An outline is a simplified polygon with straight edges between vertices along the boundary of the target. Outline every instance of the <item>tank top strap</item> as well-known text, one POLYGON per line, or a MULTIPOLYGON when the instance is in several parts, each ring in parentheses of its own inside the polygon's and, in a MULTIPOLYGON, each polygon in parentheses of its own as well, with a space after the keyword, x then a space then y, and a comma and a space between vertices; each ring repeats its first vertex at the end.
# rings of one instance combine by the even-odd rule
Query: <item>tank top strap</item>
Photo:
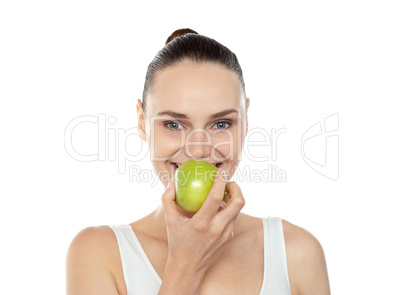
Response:
POLYGON ((272 294, 279 295, 290 295, 291 293, 290 285, 287 266, 287 262, 285 242, 281 217, 273 217, 269 216, 266 218, 262 218, 264 233, 264 271, 263 292, 259 295, 268 295, 272 294))
POLYGON ((128 295, 143 294, 157 294, 161 284, 161 279, 153 267, 139 241, 130 225, 122 224, 124 225, 109 225, 115 234, 117 241, 121 258, 123 273, 128 295))

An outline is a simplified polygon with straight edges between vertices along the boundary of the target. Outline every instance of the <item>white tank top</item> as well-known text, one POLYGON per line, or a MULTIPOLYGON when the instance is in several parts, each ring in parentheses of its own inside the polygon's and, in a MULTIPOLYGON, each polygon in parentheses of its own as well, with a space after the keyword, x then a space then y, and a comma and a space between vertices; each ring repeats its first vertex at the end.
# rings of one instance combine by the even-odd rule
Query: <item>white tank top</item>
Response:
MULTIPOLYGON (((158 294, 162 281, 152 265, 134 232, 130 225, 108 225, 114 232, 117 239, 122 262, 123 273, 127 289, 127 295, 154 295, 158 294)), ((264 277, 262 287, 259 295, 291 295, 287 266, 286 250, 282 224, 282 219, 279 217, 269 217, 265 218, 261 218, 263 224, 264 234, 264 277)))

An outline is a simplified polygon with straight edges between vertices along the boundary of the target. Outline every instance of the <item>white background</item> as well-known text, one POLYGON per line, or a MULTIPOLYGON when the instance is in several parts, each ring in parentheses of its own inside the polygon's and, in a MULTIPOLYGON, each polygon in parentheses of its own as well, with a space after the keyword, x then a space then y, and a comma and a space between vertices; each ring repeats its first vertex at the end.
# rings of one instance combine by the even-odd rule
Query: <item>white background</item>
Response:
MULTIPOLYGON (((256 164, 245 158, 240 166, 251 165, 252 169, 264 169, 270 164, 286 172, 286 182, 239 182, 247 203, 242 212, 261 217, 278 216, 310 231, 321 243, 325 252, 332 294, 386 294, 398 292, 401 272, 400 202, 401 132, 400 108, 402 72, 401 9, 396 1, 279 1, 242 3, 217 1, 192 2, 184 1, 147 2, 116 1, 2 1, 0 5, 0 118, 1 128, 0 163, 1 174, 0 195, 1 242, 0 246, 1 294, 65 294, 65 257, 69 243, 80 230, 89 226, 130 223, 149 213, 158 206, 164 187, 159 183, 154 187, 148 182, 129 181, 129 173, 119 173, 117 161, 79 162, 66 153, 64 140, 65 130, 70 121, 81 116, 115 116, 116 124, 106 128, 128 130, 137 126, 135 103, 141 97, 147 66, 173 30, 187 27, 217 40, 235 52, 243 69, 247 95, 251 100, 249 111, 249 128, 286 129, 277 141, 277 159, 256 164), (301 140, 304 133, 315 124, 336 113, 339 117, 339 177, 335 182, 311 169, 301 157, 301 140)), ((73 146, 83 154, 96 153, 98 146, 96 124, 84 124, 74 132, 73 146)), ((309 144, 309 157, 319 163, 325 155, 325 134, 309 144)), ((128 164, 151 170, 149 155, 142 161, 128 164)), ((127 142, 127 148, 138 149, 139 142, 133 135, 127 142)), ((270 147, 258 149, 260 154, 269 155, 270 147)))

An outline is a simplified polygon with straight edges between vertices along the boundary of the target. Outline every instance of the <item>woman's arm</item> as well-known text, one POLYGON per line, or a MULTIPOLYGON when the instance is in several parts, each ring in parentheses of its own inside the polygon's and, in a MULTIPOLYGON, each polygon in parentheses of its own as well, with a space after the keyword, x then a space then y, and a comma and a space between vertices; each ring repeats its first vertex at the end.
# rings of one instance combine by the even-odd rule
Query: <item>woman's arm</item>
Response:
POLYGON ((292 289, 292 295, 330 295, 330 289, 326 263, 323 248, 317 239, 309 232, 302 228, 283 220, 283 225, 285 236, 285 238, 289 277, 292 289))
POLYGON ((161 295, 178 295, 199 294, 200 289, 201 285, 205 272, 203 271, 192 270, 184 265, 180 265, 173 262, 168 261, 166 264, 162 284, 158 294, 161 295))
POLYGON ((84 229, 77 234, 71 243, 69 247, 66 259, 66 295, 119 295, 110 267, 108 249, 109 249, 107 241, 111 241, 110 236, 113 232, 102 226, 100 227, 89 227, 84 229))

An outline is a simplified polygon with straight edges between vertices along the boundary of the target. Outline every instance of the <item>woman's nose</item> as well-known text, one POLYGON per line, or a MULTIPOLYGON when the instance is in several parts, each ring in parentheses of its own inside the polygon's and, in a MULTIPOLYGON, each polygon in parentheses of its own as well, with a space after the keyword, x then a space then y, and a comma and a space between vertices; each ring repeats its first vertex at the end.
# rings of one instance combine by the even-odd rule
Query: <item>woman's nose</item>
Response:
POLYGON ((186 155, 190 158, 195 158, 205 160, 209 160, 211 152, 212 142, 211 136, 206 130, 202 129, 195 129, 187 134, 185 144, 185 151, 186 155))

